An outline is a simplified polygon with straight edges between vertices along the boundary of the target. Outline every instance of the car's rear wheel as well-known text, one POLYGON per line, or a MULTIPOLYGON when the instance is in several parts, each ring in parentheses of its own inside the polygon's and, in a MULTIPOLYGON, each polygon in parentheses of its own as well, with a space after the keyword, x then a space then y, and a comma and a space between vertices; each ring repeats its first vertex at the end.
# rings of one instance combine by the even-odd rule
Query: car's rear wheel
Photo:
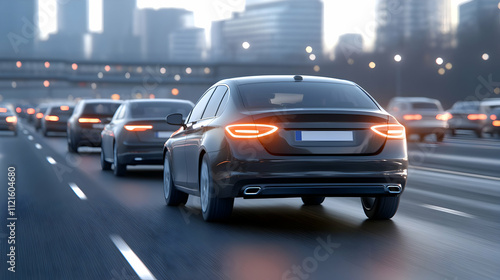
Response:
POLYGON ((113 165, 109 162, 105 160, 104 152, 105 151, 101 150, 101 154, 100 158, 101 166, 102 170, 111 170, 111 165, 113 165))
POLYGON ((393 217, 397 211, 399 204, 400 196, 380 197, 361 197, 362 206, 366 216, 370 219, 379 220, 389 219, 393 217))
POLYGON ((445 133, 436 133, 436 136, 437 142, 443 142, 445 135, 445 133))
POLYGON ((454 129, 450 129, 450 132, 451 136, 456 136, 456 130, 454 129))
POLYGON ((323 196, 308 196, 304 197, 301 197, 302 200, 304 205, 321 205, 325 199, 325 197, 323 196))
POLYGON ((185 204, 187 202, 189 195, 176 189, 174 185, 171 170, 170 164, 168 158, 168 152, 165 156, 164 161, 163 185, 164 191, 164 195, 167 206, 177 206, 181 204, 185 204))
POLYGON ((231 215, 234 203, 234 198, 218 198, 211 172, 207 156, 204 156, 202 162, 200 170, 199 179, 200 195, 202 211, 203 217, 205 221, 218 221, 226 219, 231 215))
POLYGON ((117 150, 117 146, 115 143, 114 148, 114 167, 113 172, 114 170, 114 175, 119 176, 124 176, 126 173, 126 165, 122 163, 119 162, 119 160, 117 150))
POLYGON ((68 134, 68 142, 67 140, 68 152, 71 153, 78 153, 78 147, 73 143, 75 142, 70 140, 70 136, 68 134))

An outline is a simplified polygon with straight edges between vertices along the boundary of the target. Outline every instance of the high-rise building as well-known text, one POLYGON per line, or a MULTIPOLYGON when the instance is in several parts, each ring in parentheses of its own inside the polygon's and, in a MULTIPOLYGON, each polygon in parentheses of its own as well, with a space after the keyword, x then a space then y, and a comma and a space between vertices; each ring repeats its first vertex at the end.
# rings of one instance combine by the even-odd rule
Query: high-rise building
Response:
POLYGON ((205 30, 202 28, 185 28, 187 29, 182 29, 172 32, 169 36, 169 61, 184 62, 197 62, 202 61, 206 59, 206 45, 205 30))
POLYGON ((417 48, 424 47, 437 48, 449 46, 451 40, 450 36, 451 30, 451 11, 450 0, 403 0, 399 1, 389 0, 379 0, 377 11, 380 22, 377 31, 376 50, 383 51, 394 49, 409 48, 415 47, 417 48))
POLYGON ((500 5, 498 0, 473 0, 459 6, 459 17, 458 36, 459 46, 475 49, 482 51, 497 52, 500 48, 500 5))
POLYGON ((335 57, 338 59, 348 59, 354 54, 359 54, 363 52, 363 38, 361 34, 350 33, 348 34, 344 34, 339 37, 338 43, 335 49, 335 57))
POLYGON ((0 58, 19 58, 32 57, 34 48, 33 49, 38 24, 35 23, 35 11, 38 6, 36 0, 18 0, 14 1, 0 1, 0 58))
POLYGON ((58 33, 67 34, 81 34, 83 37, 83 34, 87 33, 88 27, 88 20, 89 16, 88 9, 88 0, 79 0, 77 1, 73 0, 71 1, 58 1, 57 18, 58 33))
POLYGON ((322 39, 323 5, 320 0, 261 0, 248 2, 244 12, 234 14, 232 19, 226 20, 216 24, 212 32, 220 32, 220 35, 212 34, 212 38, 219 41, 212 41, 212 54, 214 55, 218 52, 221 56, 214 58, 220 60, 229 60, 250 61, 259 60, 304 61, 309 59, 310 53, 306 52, 306 47, 310 46, 316 56, 322 54, 322 39), (220 53, 220 49, 225 50, 220 53))
POLYGON ((182 9, 169 8, 155 10, 151 9, 141 9, 136 11, 135 20, 134 33, 140 37, 140 52, 142 58, 151 61, 165 61, 170 58, 169 51, 172 48, 169 39, 170 34, 178 30, 189 28, 194 26, 194 19, 193 12, 182 9))

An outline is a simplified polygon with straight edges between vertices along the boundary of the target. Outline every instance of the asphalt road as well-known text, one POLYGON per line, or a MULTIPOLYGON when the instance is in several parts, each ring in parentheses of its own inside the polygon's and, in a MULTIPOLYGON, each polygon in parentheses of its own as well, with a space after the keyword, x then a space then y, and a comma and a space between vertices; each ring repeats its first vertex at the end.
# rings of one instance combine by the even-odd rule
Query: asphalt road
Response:
POLYGON ((166 207, 162 194, 162 167, 132 167, 125 178, 116 178, 112 173, 100 171, 99 149, 82 149, 79 155, 67 154, 65 138, 60 136, 44 137, 24 123, 18 137, 0 134, 0 279, 229 279, 233 280, 310 279, 500 279, 500 139, 476 139, 465 134, 441 143, 409 143, 410 170, 408 183, 396 216, 390 221, 367 221, 358 198, 327 198, 322 206, 304 207, 299 199, 236 200, 231 221, 217 224, 204 222, 200 214, 199 199, 191 196, 186 207, 166 207), (8 169, 11 165, 15 167, 15 214, 8 215, 8 169), (12 254, 9 241, 15 239, 15 273, 8 270, 12 254), (15 221, 15 230, 6 226, 15 221))

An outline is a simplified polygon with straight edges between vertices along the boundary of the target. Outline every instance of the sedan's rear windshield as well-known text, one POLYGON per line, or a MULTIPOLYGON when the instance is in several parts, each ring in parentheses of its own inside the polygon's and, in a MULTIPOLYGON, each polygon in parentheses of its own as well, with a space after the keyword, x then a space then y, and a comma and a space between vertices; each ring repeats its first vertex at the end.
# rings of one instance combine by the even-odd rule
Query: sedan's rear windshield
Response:
POLYGON ((52 115, 63 116, 71 116, 73 112, 74 107, 64 106, 59 106, 61 107, 56 107, 49 109, 51 110, 46 112, 49 113, 52 115))
POLYGON ((119 103, 90 103, 86 104, 84 109, 83 111, 83 115, 99 115, 112 116, 120 105, 122 104, 119 103))
POLYGON ((479 102, 458 102, 454 104, 452 108, 454 109, 461 110, 479 110, 479 102))
POLYGON ((304 109, 315 109, 319 108, 324 109, 379 109, 370 97, 358 87, 354 85, 314 82, 270 82, 268 83, 260 83, 239 85, 239 90, 243 99, 244 106, 248 109, 293 109, 297 108, 304 109))
POLYGON ((170 114, 179 113, 183 115, 184 117, 188 115, 192 108, 189 104, 173 102, 137 102, 130 105, 131 118, 164 118, 170 114))
POLYGON ((413 102, 412 104, 412 108, 414 109, 418 109, 435 110, 439 110, 438 106, 436 103, 428 102, 413 102))

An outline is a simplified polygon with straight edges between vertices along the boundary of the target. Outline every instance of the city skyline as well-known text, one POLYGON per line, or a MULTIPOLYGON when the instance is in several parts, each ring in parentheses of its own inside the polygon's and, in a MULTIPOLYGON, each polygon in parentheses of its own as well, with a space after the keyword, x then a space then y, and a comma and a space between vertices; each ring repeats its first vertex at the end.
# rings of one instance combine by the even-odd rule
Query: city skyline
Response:
MULTIPOLYGON (((376 6, 378 1, 354 0, 348 1, 326 0, 321 0, 324 4, 324 13, 329 16, 324 16, 323 33, 323 45, 324 53, 333 54, 333 49, 337 44, 339 36, 349 33, 357 33, 363 35, 365 50, 371 50, 374 46, 376 35, 376 28, 378 24, 376 12, 376 6)), ((196 27, 205 28, 208 46, 210 43, 210 38, 211 22, 226 19, 230 18, 233 12, 244 11, 245 0, 236 0, 226 1, 220 0, 215 2, 211 1, 188 0, 186 1, 168 1, 168 2, 157 0, 137 0, 137 5, 139 9, 150 8, 154 9, 167 8, 182 8, 194 12, 194 23, 196 27)), ((57 33, 57 14, 54 3, 57 0, 39 0, 39 9, 50 18, 39 19, 40 33, 41 40, 47 39, 50 33, 57 33)), ((89 0, 89 31, 99 33, 102 29, 102 0, 89 0)), ((456 28, 458 21, 458 5, 471 0, 451 0, 451 19, 452 29, 456 28)))

